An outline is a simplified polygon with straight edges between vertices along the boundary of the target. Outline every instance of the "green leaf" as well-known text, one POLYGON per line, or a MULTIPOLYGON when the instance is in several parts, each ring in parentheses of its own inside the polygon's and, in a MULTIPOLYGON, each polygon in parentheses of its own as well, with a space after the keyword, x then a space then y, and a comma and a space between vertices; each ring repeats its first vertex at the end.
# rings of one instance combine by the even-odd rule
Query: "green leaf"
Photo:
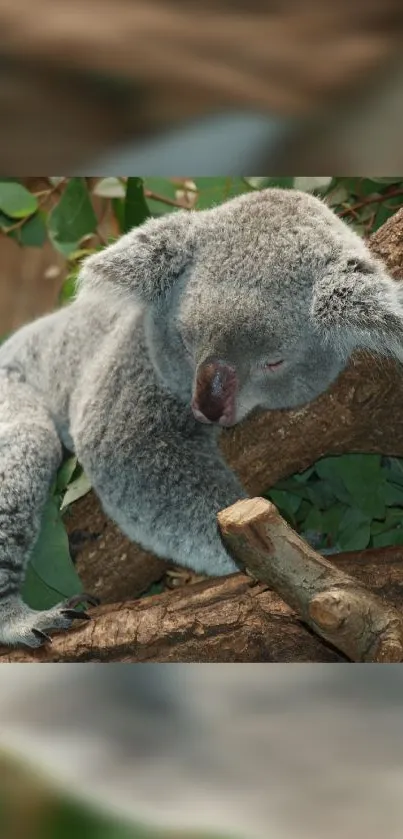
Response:
POLYGON ((337 534, 337 541, 342 550, 359 550, 368 547, 370 541, 371 531, 371 521, 370 517, 366 516, 359 510, 350 507, 346 512, 342 519, 339 530, 337 534))
POLYGON ((32 608, 39 609, 49 608, 65 598, 70 597, 82 591, 82 585, 70 557, 68 538, 64 527, 59 508, 57 496, 51 496, 48 501, 43 515, 41 531, 29 563, 22 593, 25 600, 32 608))
POLYGON ((307 481, 315 471, 315 466, 313 465, 307 469, 302 472, 297 473, 293 476, 293 480, 303 483, 307 481))
POLYGON ((304 531, 315 531, 321 534, 325 532, 323 526, 323 519, 322 512, 316 508, 312 507, 307 516, 304 522, 304 531))
POLYGON ((16 181, 10 182, 0 181, 0 210, 13 219, 21 219, 26 217, 35 213, 38 207, 38 202, 35 196, 31 194, 28 190, 16 181))
POLYGON ((69 274, 64 282, 59 295, 59 304, 64 305, 72 300, 75 294, 76 288, 76 284, 78 271, 75 270, 69 274))
POLYGON ((65 493, 60 509, 63 511, 71 504, 88 493, 91 489, 91 484, 86 476, 83 472, 69 484, 65 493))
POLYGON ((328 481, 321 480, 313 482, 313 480, 305 487, 309 498, 314 506, 324 510, 333 506, 336 502, 337 498, 330 482, 328 481))
POLYGON ((150 217, 150 212, 144 194, 144 183, 142 178, 138 177, 128 177, 125 201, 124 224, 124 232, 127 232, 133 228, 142 224, 146 219, 150 217))
POLYGON ((393 545, 403 545, 403 530, 395 528, 395 529, 380 533, 372 537, 372 543, 374 547, 387 547, 393 545))
POLYGON ((84 237, 95 232, 97 225, 97 219, 90 198, 84 178, 72 178, 68 183, 58 203, 50 213, 48 221, 49 234, 54 245, 63 255, 68 256, 77 249, 80 242, 84 237))
POLYGON ((272 489, 269 494, 272 501, 278 508, 281 513, 292 520, 294 517, 301 503, 301 498, 288 492, 282 491, 283 490, 272 489))
POLYGON ((322 522, 323 532, 335 540, 341 526, 341 523, 346 514, 347 509, 345 505, 341 504, 335 504, 334 506, 322 513, 322 522))
POLYGON ((392 457, 385 459, 384 471, 388 481, 399 484, 403 486, 403 463, 402 459, 392 457))
POLYGON ((16 235, 15 237, 21 246, 28 247, 42 247, 47 239, 47 230, 45 222, 46 215, 38 212, 29 219, 19 228, 15 231, 16 235))
POLYGON ((383 493, 384 477, 382 469, 380 455, 358 454, 350 454, 337 457, 326 458, 316 463, 316 471, 321 477, 330 481, 335 494, 340 500, 345 501, 340 496, 339 488, 336 482, 341 482, 351 497, 351 501, 355 506, 371 516, 384 514, 384 506, 383 493))
POLYGON ((125 222, 125 207, 124 200, 116 198, 111 200, 112 206, 115 217, 118 223, 120 233, 124 234, 125 222))
POLYGON ((244 178, 218 177, 216 178, 210 177, 193 178, 198 194, 196 206, 198 210, 208 209, 218 205, 235 196, 253 191, 251 184, 244 178))
POLYGON ((402 507, 388 507, 385 518, 379 521, 374 519, 371 524, 371 534, 373 535, 388 531, 401 525, 403 521, 403 511, 402 507))
MULTIPOLYGON (((398 504, 403 504, 403 487, 399 485, 388 482, 385 482, 384 489, 384 501, 387 506, 398 504)), ((402 514, 403 516, 403 509, 402 514)))
POLYGON ((77 467, 77 458, 74 456, 70 456, 66 460, 60 468, 57 475, 56 482, 56 493, 59 494, 64 492, 70 482, 77 467))
POLYGON ((280 482, 273 487, 271 491, 277 491, 277 490, 292 494, 297 496, 301 499, 304 499, 308 501, 312 501, 310 487, 308 484, 299 483, 295 480, 295 476, 286 480, 280 482))

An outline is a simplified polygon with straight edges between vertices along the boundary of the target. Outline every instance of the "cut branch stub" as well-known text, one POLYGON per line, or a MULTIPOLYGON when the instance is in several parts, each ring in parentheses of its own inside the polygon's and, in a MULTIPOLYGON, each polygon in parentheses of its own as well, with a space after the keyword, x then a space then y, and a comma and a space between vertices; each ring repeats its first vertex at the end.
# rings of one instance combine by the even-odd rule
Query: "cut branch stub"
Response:
POLYGON ((317 553, 286 523, 272 503, 262 498, 255 498, 240 501, 219 513, 218 520, 223 539, 237 562, 248 569, 256 579, 266 584, 282 597, 316 633, 336 647, 354 661, 379 662, 403 662, 403 618, 393 606, 385 603, 357 580, 344 573, 327 559, 317 553))

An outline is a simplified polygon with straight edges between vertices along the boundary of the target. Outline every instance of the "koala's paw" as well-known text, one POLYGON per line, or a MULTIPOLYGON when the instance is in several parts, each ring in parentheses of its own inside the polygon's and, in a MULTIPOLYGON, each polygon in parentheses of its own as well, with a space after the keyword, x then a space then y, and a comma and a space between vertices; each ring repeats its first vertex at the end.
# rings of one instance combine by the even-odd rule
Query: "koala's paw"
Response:
POLYGON ((50 609, 42 611, 33 610, 20 600, 4 601, 0 604, 0 644, 15 646, 24 645, 33 648, 37 648, 47 643, 51 643, 51 639, 47 633, 51 630, 64 630, 69 628, 75 620, 87 620, 91 619, 85 610, 74 608, 78 605, 85 603, 97 605, 99 601, 90 595, 80 594, 50 609))

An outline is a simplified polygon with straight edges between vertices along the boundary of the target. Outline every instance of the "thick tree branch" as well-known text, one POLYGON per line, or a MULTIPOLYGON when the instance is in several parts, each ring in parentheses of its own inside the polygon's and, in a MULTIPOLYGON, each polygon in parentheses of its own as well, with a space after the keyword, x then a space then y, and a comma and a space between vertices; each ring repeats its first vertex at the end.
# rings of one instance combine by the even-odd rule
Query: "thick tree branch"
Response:
MULTIPOLYGON (((309 630, 277 594, 260 585, 252 584, 250 579, 241 573, 229 577, 205 581, 141 600, 102 606, 90 611, 94 619, 69 632, 54 636, 52 645, 36 651, 0 649, 0 663, 17 662, 33 663, 76 662, 338 662, 347 660, 342 654, 309 630)), ((397 609, 403 612, 403 547, 344 553, 332 558, 340 571, 351 575, 397 609)))

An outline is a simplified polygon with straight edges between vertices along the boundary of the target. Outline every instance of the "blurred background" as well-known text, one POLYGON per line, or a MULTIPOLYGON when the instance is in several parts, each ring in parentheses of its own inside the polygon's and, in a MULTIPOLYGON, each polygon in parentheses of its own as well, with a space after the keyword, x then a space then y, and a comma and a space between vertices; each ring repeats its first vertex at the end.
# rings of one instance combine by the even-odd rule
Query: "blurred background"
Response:
POLYGON ((379 175, 395 174, 402 162, 402 42, 403 8, 400 0, 337 0, 336 4, 318 0, 230 1, 206 0, 196 6, 179 0, 85 0, 73 4, 63 0, 1 0, 0 167, 4 174, 34 175, 39 171, 114 174, 131 171, 162 175, 197 173, 201 175, 259 173, 269 166, 275 172, 294 171, 361 173, 370 167, 379 175))
POLYGON ((386 666, 241 664, 215 665, 180 664, 116 665, 111 671, 107 665, 52 665, 48 667, 13 665, 0 671, 0 828, 3 839, 165 839, 225 839, 339 839, 343 836, 359 839, 401 839, 403 820, 403 728, 402 705, 403 669, 395 665, 386 666))

